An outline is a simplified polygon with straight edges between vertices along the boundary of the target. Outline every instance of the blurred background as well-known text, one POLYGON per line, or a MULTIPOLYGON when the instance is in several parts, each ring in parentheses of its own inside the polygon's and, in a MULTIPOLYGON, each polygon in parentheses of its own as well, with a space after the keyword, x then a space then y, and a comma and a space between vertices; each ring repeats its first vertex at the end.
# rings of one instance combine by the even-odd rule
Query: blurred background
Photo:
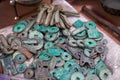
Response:
MULTIPOLYGON (((116 16, 106 13, 103 9, 100 3, 100 0, 65 0, 67 1, 81 14, 83 13, 79 11, 82 9, 80 8, 84 5, 88 5, 86 6, 91 9, 93 11, 98 15, 107 20, 115 25, 119 27, 120 25, 120 16, 116 16)), ((14 10, 12 5, 10 5, 10 1, 8 0, 0 0, 0 28, 4 28, 5 26, 14 25, 17 21, 18 20, 14 20, 15 14, 14 10)), ((20 17, 20 19, 24 19, 25 18, 31 14, 35 13, 36 12, 36 8, 40 5, 39 4, 38 2, 37 4, 29 6, 22 5, 18 4, 17 6, 17 10, 18 14, 20 17)), ((43 2, 51 3, 50 2, 52 1, 48 0, 43 0, 43 2)))

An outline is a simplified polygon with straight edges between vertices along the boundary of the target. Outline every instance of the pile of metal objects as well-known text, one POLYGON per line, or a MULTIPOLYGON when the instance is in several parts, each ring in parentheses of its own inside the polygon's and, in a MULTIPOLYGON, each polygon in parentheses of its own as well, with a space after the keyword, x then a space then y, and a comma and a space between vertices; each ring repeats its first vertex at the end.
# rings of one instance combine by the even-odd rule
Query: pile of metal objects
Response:
POLYGON ((64 28, 62 29, 69 28, 71 27, 70 23, 67 18, 67 16, 74 16, 79 17, 79 13, 77 13, 66 11, 63 10, 62 6, 58 5, 50 5, 46 3, 42 3, 44 4, 41 4, 39 8, 40 10, 39 14, 38 15, 36 20, 37 24, 42 24, 46 26, 51 26, 55 25, 59 27, 60 28, 64 28))
MULTIPOLYGON (((23 74, 25 79, 21 79, 24 80, 26 79, 31 80, 105 80, 113 74, 111 72, 105 63, 104 60, 105 60, 105 56, 107 53, 107 46, 106 48, 107 41, 103 39, 103 34, 96 29, 96 25, 95 23, 91 21, 83 22, 79 20, 75 21, 76 22, 72 25, 76 28, 75 29, 71 31, 70 30, 66 25, 64 29, 62 26, 60 26, 47 24, 47 26, 46 27, 43 23, 39 24, 38 23, 44 18, 38 18, 35 20, 26 20, 20 21, 14 26, 13 30, 14 34, 9 34, 6 38, 2 35, 0 35, 1 39, 0 37, 1 42, 0 47, 1 54, 0 55, 1 60, 3 69, 3 72, 5 75, 14 76, 21 74, 23 74), (31 59, 33 59, 31 63, 27 64, 27 62, 31 61, 31 59)), ((14 77, 14 80, 22 80, 20 79, 15 79, 14 77)), ((10 80, 13 80, 12 76, 10 80)), ((40 16, 41 13, 37 15, 40 16)), ((58 17, 57 18, 60 20, 58 17)))

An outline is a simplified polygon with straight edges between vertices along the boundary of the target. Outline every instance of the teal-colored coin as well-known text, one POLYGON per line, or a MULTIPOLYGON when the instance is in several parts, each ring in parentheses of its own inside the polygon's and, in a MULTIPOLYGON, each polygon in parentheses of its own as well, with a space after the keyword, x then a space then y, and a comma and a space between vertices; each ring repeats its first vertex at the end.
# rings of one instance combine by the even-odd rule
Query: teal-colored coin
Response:
POLYGON ((96 24, 92 21, 88 21, 85 23, 85 27, 89 29, 93 29, 96 28, 96 24))
POLYGON ((57 69, 54 69, 50 71, 50 75, 53 79, 55 77, 57 69))
POLYGON ((98 76, 94 74, 90 74, 86 76, 85 80, 100 80, 98 76))
POLYGON ((98 38, 100 37, 100 32, 96 29, 89 29, 87 32, 89 38, 95 38, 93 39, 98 38))
POLYGON ((22 20, 18 22, 17 25, 22 24, 26 26, 28 23, 26 20, 22 20))
POLYGON ((87 73, 87 75, 94 74, 96 75, 96 69, 90 69, 87 73))
POLYGON ((94 40, 99 41, 103 39, 103 35, 100 31, 99 33, 99 37, 94 40))
POLYGON ((80 34, 74 36, 73 35, 74 39, 78 40, 82 40, 86 38, 87 36, 88 35, 81 36, 77 36, 80 34))
POLYGON ((69 71, 73 73, 75 72, 79 72, 83 73, 85 71, 84 68, 80 67, 78 64, 74 64, 70 69, 69 67, 70 70, 69 71))
POLYGON ((14 32, 19 33, 23 31, 24 31, 25 27, 25 25, 23 24, 17 24, 19 25, 15 25, 13 29, 14 32))
POLYGON ((65 41, 66 39, 62 37, 60 37, 53 43, 58 44, 58 43, 61 44, 65 43, 65 41))
POLYGON ((76 72, 71 75, 71 80, 85 80, 85 79, 84 75, 80 72, 76 72))
POLYGON ((71 38, 68 42, 70 46, 75 47, 77 47, 77 43, 76 40, 72 39, 71 38))
POLYGON ((60 79, 62 76, 65 70, 64 68, 58 68, 56 71, 55 77, 58 79, 60 79))
POLYGON ((55 33, 59 31, 59 28, 57 27, 48 27, 47 29, 49 33, 55 33))
POLYGON ((111 78, 112 74, 110 70, 106 68, 101 70, 100 71, 99 76, 101 80, 107 80, 110 76, 111 78))
POLYGON ((69 60, 71 61, 67 61, 64 65, 64 68, 70 68, 77 63, 76 62, 75 60, 69 60))
POLYGON ((35 70, 37 68, 37 64, 33 62, 29 65, 29 67, 30 69, 35 70))
POLYGON ((69 69, 64 68, 64 70, 63 74, 60 79, 61 80, 70 80, 70 78, 72 73, 69 72, 69 69))
POLYGON ((16 63, 20 64, 25 62, 26 58, 23 54, 19 54, 15 56, 14 61, 16 63))
POLYGON ((19 64, 17 68, 17 71, 20 73, 24 73, 27 68, 28 67, 24 64, 19 64))
POLYGON ((68 29, 64 29, 66 30, 62 30, 63 35, 68 37, 68 36, 72 35, 71 34, 68 29))
POLYGON ((43 38, 43 34, 41 32, 37 31, 31 31, 28 36, 29 38, 33 38, 37 37, 42 40, 43 38))
POLYGON ((101 60, 96 64, 96 68, 101 69, 102 68, 106 68, 107 67, 104 61, 102 60, 101 60))
POLYGON ((46 27, 43 25, 42 24, 39 28, 39 31, 42 32, 47 32, 47 27, 46 27))
POLYGON ((86 31, 86 28, 84 27, 80 27, 82 28, 74 29, 76 30, 72 31, 72 34, 73 36, 84 31, 86 31))
POLYGON ((83 26, 83 22, 80 20, 78 20, 74 22, 73 25, 73 26, 77 28, 81 28, 83 26))
POLYGON ((65 62, 64 60, 59 57, 58 57, 56 62, 56 66, 59 67, 63 66, 65 62))
POLYGON ((34 24, 33 29, 35 30, 39 30, 40 26, 38 24, 34 24))
POLYGON ((98 73, 99 75, 100 70, 106 68, 107 68, 107 67, 104 61, 100 60, 96 65, 95 67, 97 75, 98 73))
POLYGON ((54 41, 58 38, 59 34, 60 33, 46 33, 45 38, 47 41, 54 41))
POLYGON ((73 59, 72 58, 72 57, 69 53, 65 52, 64 51, 61 55, 61 58, 66 61, 73 59))
POLYGON ((97 44, 97 42, 95 40, 91 39, 85 39, 84 43, 86 47, 87 45, 88 48, 92 48, 96 46, 97 44))
POLYGON ((44 51, 40 52, 39 59, 43 60, 47 61, 45 60, 50 60, 51 58, 49 55, 48 51, 46 50, 42 50, 44 51))
POLYGON ((53 46, 49 48, 48 51, 49 55, 52 56, 60 56, 63 51, 63 50, 56 46, 53 46))
POLYGON ((82 37, 86 35, 86 31, 83 31, 79 33, 74 36, 82 37))
POLYGON ((51 42, 46 42, 44 46, 44 49, 47 49, 53 46, 54 44, 51 42))

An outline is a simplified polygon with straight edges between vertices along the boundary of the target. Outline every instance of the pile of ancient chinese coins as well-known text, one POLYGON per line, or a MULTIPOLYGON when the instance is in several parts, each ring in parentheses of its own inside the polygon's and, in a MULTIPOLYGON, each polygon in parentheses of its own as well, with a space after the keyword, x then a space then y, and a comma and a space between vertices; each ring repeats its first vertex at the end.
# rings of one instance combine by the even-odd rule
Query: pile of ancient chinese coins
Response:
POLYGON ((14 34, 9 34, 6 38, 2 35, 0 35, 1 44, 0 45, 0 56, 2 63, 4 75, 12 75, 14 76, 20 74, 24 74, 24 78, 28 79, 43 80, 105 80, 112 75, 111 71, 109 70, 107 66, 104 62, 105 58, 105 56, 107 53, 107 46, 106 48, 107 41, 103 39, 103 34, 96 29, 96 25, 95 23, 91 21, 83 22, 79 20, 76 21, 73 25, 76 29, 71 32, 67 29, 63 29, 56 26, 48 26, 40 25, 36 24, 35 20, 31 21, 25 20, 23 21, 19 21, 13 28, 13 30, 14 34), (26 62, 29 62, 32 58, 33 60, 30 64, 26 64, 26 62))
POLYGON ((52 26, 55 25, 61 28, 65 28, 63 29, 68 28, 72 27, 71 26, 71 25, 68 19, 67 20, 67 16, 77 16, 78 18, 79 14, 80 13, 77 13, 66 11, 63 10, 62 6, 58 5, 53 5, 45 3, 42 3, 39 8, 40 11, 37 17, 36 22, 39 24, 44 24, 46 26, 50 26, 48 25, 52 26))

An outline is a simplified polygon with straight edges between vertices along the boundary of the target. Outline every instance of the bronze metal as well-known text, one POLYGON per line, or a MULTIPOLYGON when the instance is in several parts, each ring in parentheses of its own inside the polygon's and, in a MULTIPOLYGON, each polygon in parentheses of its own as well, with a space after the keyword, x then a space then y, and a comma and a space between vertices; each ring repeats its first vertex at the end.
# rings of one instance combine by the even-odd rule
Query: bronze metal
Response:
POLYGON ((101 24, 104 26, 105 26, 110 29, 117 34, 118 34, 119 37, 120 35, 120 29, 116 28, 118 27, 114 25, 108 21, 100 17, 93 12, 85 6, 83 6, 82 9, 82 11, 88 14, 88 15, 92 17, 96 20, 101 24))

